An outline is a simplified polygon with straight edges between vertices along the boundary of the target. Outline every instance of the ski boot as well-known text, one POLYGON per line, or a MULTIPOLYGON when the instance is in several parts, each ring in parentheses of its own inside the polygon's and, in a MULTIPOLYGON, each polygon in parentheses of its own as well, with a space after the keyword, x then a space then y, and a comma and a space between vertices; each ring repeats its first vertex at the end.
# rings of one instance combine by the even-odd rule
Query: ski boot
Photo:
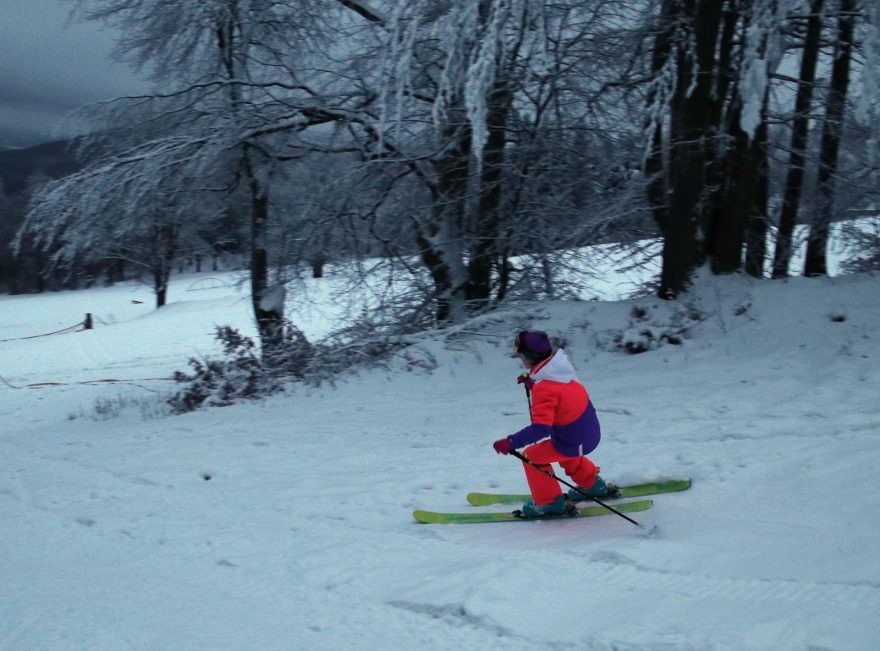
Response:
POLYGON ((601 477, 597 475, 595 482, 592 486, 588 488, 570 489, 567 495, 569 500, 576 502, 586 501, 590 497, 602 498, 612 496, 606 483, 601 477))
POLYGON ((539 505, 535 504, 534 500, 528 500, 524 505, 521 511, 521 517, 526 518, 539 518, 547 516, 560 515, 566 514, 567 512, 565 495, 559 495, 554 501, 548 504, 539 505))

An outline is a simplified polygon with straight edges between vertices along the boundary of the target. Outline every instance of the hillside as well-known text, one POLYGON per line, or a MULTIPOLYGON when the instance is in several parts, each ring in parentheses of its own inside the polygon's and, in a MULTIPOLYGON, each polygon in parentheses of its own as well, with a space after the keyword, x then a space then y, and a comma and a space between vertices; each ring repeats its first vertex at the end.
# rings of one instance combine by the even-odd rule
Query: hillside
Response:
POLYGON ((77 170, 79 166, 71 150, 71 145, 69 141, 54 141, 23 149, 0 150, 0 178, 3 182, 3 187, 6 194, 11 195, 17 194, 24 190, 29 180, 36 175, 52 178, 59 178, 72 173, 77 170))
MULTIPOLYGON (((211 353, 213 326, 228 322, 252 333, 245 294, 216 278, 178 278, 169 307, 152 311, 148 288, 132 285, 30 296, 0 296, 1 373, 8 383, 0 393, 0 648, 519 649, 870 649, 880 645, 880 543, 873 518, 880 505, 876 455, 880 416, 880 277, 853 276, 780 282, 712 277, 684 305, 648 299, 524 304, 399 351, 387 369, 362 370, 321 388, 297 386, 269 400, 172 417, 164 414, 160 396, 173 388, 166 378, 191 355, 211 353), (526 424, 526 405, 510 350, 513 334, 528 324, 562 337, 599 411, 604 439, 593 456, 606 479, 622 482, 682 474, 693 479, 691 491, 655 497, 654 508, 638 515, 643 531, 615 517, 486 525, 419 525, 410 518, 412 509, 466 510, 465 494, 472 490, 524 491, 525 479, 517 461, 493 453, 491 441, 526 424), (22 340, 76 323, 87 310, 96 316, 96 330, 22 340), (632 356, 620 345, 651 341, 675 332, 682 341, 632 356)), ((292 315, 312 337, 325 333, 337 317, 322 284, 311 289, 325 307, 292 315)))

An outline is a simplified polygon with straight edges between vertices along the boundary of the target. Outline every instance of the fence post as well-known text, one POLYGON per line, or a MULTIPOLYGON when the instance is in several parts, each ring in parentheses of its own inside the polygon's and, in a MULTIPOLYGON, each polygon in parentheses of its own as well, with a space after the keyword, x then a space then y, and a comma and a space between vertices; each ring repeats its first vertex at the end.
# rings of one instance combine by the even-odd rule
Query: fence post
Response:
POLYGON ((85 320, 83 325, 83 329, 85 330, 89 330, 93 329, 93 325, 92 314, 90 313, 86 313, 85 320))

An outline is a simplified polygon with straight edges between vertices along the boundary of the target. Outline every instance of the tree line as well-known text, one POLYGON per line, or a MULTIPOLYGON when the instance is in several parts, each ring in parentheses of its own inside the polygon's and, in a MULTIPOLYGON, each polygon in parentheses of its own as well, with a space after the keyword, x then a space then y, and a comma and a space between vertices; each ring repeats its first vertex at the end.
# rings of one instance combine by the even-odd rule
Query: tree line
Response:
POLYGON ((663 248, 657 295, 673 299, 687 291, 698 268, 784 278, 790 270, 796 224, 808 225, 805 275, 825 275, 831 222, 877 204, 880 107, 880 9, 863 0, 334 0, 185 0, 160 6, 146 0, 79 0, 77 18, 110 22, 121 31, 117 55, 153 75, 157 91, 84 109, 96 128, 78 147, 83 169, 37 188, 14 244, 20 256, 45 255, 49 271, 78 269, 97 260, 123 260, 150 270, 160 305, 176 258, 244 242, 254 311, 264 349, 283 341, 286 271, 306 263, 318 274, 325 261, 376 259, 417 291, 404 305, 420 324, 452 324, 518 295, 551 295, 563 255, 589 244, 659 237, 663 248))

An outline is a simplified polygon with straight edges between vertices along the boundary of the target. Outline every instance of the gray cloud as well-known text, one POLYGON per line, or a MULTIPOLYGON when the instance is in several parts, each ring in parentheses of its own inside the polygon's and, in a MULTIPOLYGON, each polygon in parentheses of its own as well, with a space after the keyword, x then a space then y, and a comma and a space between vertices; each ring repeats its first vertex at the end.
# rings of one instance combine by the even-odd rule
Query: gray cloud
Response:
POLYGON ((0 25, 0 143, 25 144, 65 135, 76 129, 76 125, 65 120, 71 111, 87 104, 146 91, 150 86, 126 65, 113 62, 111 55, 115 34, 98 24, 68 23, 70 0, 13 0, 4 3, 0 25))

